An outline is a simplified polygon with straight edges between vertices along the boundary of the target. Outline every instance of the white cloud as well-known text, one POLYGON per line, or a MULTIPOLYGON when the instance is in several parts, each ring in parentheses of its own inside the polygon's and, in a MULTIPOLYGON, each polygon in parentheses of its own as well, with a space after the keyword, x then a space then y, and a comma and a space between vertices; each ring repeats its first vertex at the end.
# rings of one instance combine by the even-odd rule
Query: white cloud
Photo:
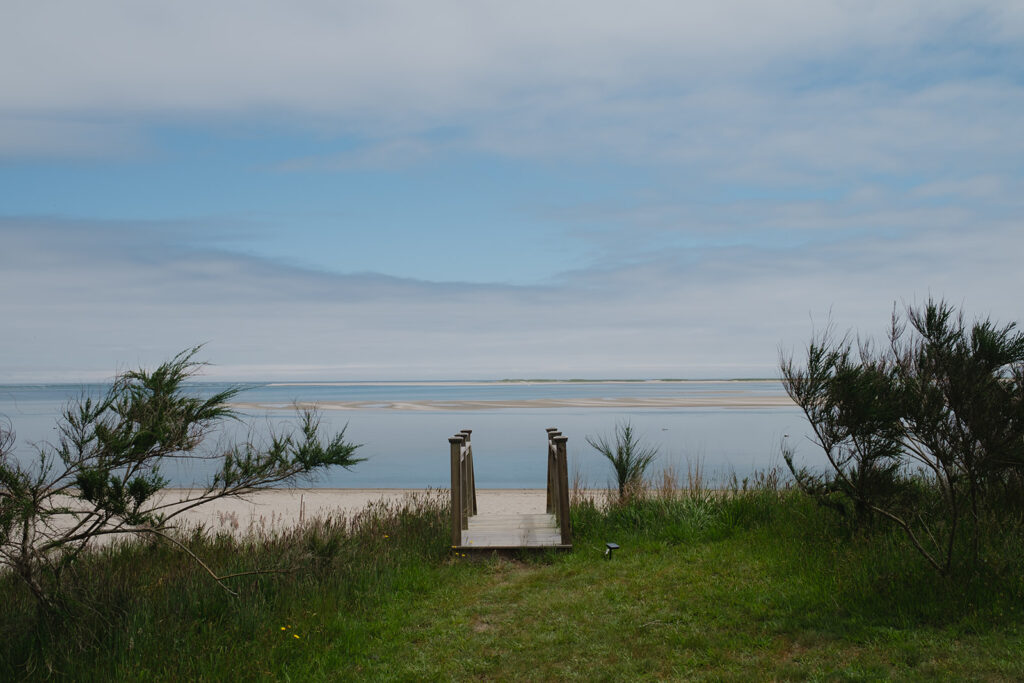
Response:
MULTIPOLYGON (((101 0, 95 2, 9 3, 0 30, 0 113, 7 119, 61 116, 163 121, 191 117, 258 115, 295 120, 374 138, 408 139, 443 124, 466 128, 468 141, 504 153, 614 152, 639 158, 708 160, 748 152, 770 163, 780 155, 836 148, 835 163, 858 164, 851 151, 862 146, 868 163, 896 163, 903 149, 882 150, 924 126, 949 144, 948 131, 965 123, 962 109, 978 110, 976 97, 997 98, 984 111, 1006 110, 994 123, 1007 122, 1020 98, 1020 86, 997 76, 987 92, 974 86, 958 93, 935 92, 918 101, 886 87, 895 81, 910 88, 957 79, 958 68, 994 69, 1002 60, 985 59, 972 51, 975 44, 1018 52, 1024 30, 1002 3, 970 2, 847 3, 803 0, 769 3, 748 0, 697 4, 651 0, 624 7, 612 2, 517 3, 405 2, 180 2, 159 4, 101 0), (727 129, 708 136, 708 127, 721 123, 727 129), (933 48, 944 41, 955 43, 947 52, 933 48)), ((959 138, 968 147, 991 121, 980 121, 959 138)), ((85 129, 65 146, 71 154, 90 137, 85 129)))
MULTIPOLYGON (((907 3, 804 0, 695 3, 527 2, 146 2, 99 0, 93 2, 7 3, 0 31, 0 158, 128 156, 149 151, 146 132, 183 121, 200 129, 297 130, 301 139, 345 140, 319 156, 253 155, 274 170, 337 171, 424 171, 448 153, 508 158, 571 170, 598 168, 606 176, 582 198, 568 191, 552 207, 524 188, 509 188, 521 210, 578 239, 566 262, 584 265, 537 287, 426 282, 365 274, 315 272, 229 252, 245 244, 246 224, 110 222, 0 217, 0 318, 9 322, 0 379, 67 378, 69 372, 108 374, 122 364, 154 363, 192 344, 209 340, 208 355, 225 375, 337 378, 646 374, 657 376, 772 374, 778 343, 799 344, 831 308, 840 327, 883 329, 893 299, 938 295, 1005 320, 1017 315, 1022 239, 1019 112, 1024 111, 1024 13, 1007 3, 933 0, 907 3)), ((283 201, 276 218, 255 216, 269 234, 298 210, 283 201)), ((444 200, 457 210, 463 198, 457 187, 444 200)), ((237 203, 223 212, 245 215, 237 203)))
POLYGON ((81 240, 83 225, 38 221, 32 227, 10 218, 0 228, 5 244, 17 245, 0 263, 0 317, 8 322, 0 382, 106 376, 121 366, 155 363, 192 344, 209 342, 204 355, 216 363, 215 375, 238 378, 327 379, 542 376, 744 376, 774 374, 778 346, 799 347, 811 333, 811 318, 822 324, 832 310, 838 327, 882 332, 894 299, 919 300, 933 294, 1004 321, 1015 319, 1021 279, 1014 263, 1024 248, 1024 231, 1017 222, 981 226, 974 233, 944 228, 890 237, 857 237, 784 251, 745 247, 672 250, 626 265, 567 273, 559 287, 514 287, 423 282, 368 275, 336 275, 301 271, 235 255, 177 248, 173 236, 123 225, 89 230, 89 240, 81 240), (143 245, 154 257, 140 260, 143 245), (136 244, 122 246, 129 234, 136 244))
POLYGON ((0 157, 92 157, 97 158, 126 157, 138 154, 145 146, 142 136, 135 127, 102 121, 62 120, 57 118, 20 116, 4 117, 0 104, 0 157))

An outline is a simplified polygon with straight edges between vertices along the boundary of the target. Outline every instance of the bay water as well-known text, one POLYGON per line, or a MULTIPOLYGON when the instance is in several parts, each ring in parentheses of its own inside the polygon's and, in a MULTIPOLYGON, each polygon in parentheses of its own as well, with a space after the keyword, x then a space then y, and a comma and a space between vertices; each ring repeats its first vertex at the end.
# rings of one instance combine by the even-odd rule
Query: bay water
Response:
MULTIPOLYGON (((337 468, 314 480, 297 482, 299 486, 342 488, 444 488, 449 486, 449 435, 471 428, 478 488, 544 488, 546 480, 546 427, 557 427, 568 437, 570 472, 591 488, 608 486, 612 478, 609 463, 588 444, 586 438, 606 437, 613 442, 616 426, 629 421, 644 444, 659 449, 652 473, 670 466, 685 477, 688 468, 701 468, 708 483, 721 484, 734 474, 739 480, 783 463, 779 446, 784 437, 796 450, 802 464, 823 465, 821 453, 810 443, 806 421, 796 405, 783 403, 762 407, 729 407, 729 397, 785 397, 783 387, 777 380, 705 382, 406 382, 295 384, 252 383, 233 385, 201 382, 189 385, 188 391, 204 397, 230 386, 241 386, 240 422, 228 422, 203 445, 209 452, 241 439, 261 440, 272 430, 281 432, 295 422, 294 402, 324 403, 322 426, 327 433, 344 429, 347 439, 362 444, 357 454, 368 459, 349 471, 337 468), (620 404, 630 399, 686 402, 708 396, 720 397, 719 404, 695 407, 661 406, 628 407, 620 404), (548 399, 557 403, 553 406, 537 406, 548 399), (574 400, 588 405, 571 406, 574 400)), ((57 440, 56 421, 65 403, 83 395, 100 396, 106 387, 100 385, 39 384, 33 385, 0 385, 0 419, 10 423, 17 435, 15 457, 27 463, 35 459, 37 449, 57 440)), ((167 463, 162 470, 174 486, 203 485, 214 468, 209 460, 183 464, 167 463)))

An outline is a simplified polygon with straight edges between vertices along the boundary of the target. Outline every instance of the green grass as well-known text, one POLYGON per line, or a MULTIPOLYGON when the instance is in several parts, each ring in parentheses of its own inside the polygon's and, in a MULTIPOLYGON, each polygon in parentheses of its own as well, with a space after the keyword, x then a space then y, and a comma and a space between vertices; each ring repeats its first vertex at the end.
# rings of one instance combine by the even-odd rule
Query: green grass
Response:
POLYGON ((296 572, 234 580, 242 596, 232 599, 174 549, 141 544, 91 557, 78 573, 77 590, 83 600, 73 624, 50 624, 35 619, 28 596, 7 577, 0 584, 6 608, 0 619, 0 679, 71 678, 78 680, 466 680, 628 680, 687 679, 736 680, 1024 679, 1024 581, 1018 545, 1006 545, 1008 557, 972 578, 939 579, 894 532, 851 538, 802 495, 761 490, 729 496, 642 500, 604 510, 586 503, 574 506, 575 549, 570 553, 498 558, 453 557, 445 542, 446 512, 440 499, 420 500, 396 507, 378 506, 352 521, 314 524, 302 532, 241 544, 223 538, 194 540, 221 573, 256 566, 293 566, 296 572), (610 561, 603 558, 604 542, 615 541, 622 547, 610 561))
POLYGON ((1007 680, 1023 677, 1020 594, 991 594, 985 587, 933 581, 914 557, 893 546, 898 558, 878 564, 871 559, 877 548, 825 543, 815 534, 805 536, 807 517, 818 514, 799 499, 781 500, 758 494, 738 500, 635 504, 604 515, 590 509, 576 512, 582 537, 573 554, 540 562, 495 561, 476 568, 470 579, 439 587, 412 603, 402 602, 388 611, 379 632, 377 659, 360 663, 365 678, 428 679, 458 678, 619 680, 675 678, 761 680, 768 678, 798 679, 961 678, 1007 680), (888 574, 894 562, 917 574, 893 585, 888 574), (623 546, 612 560, 601 559, 605 539, 623 546))

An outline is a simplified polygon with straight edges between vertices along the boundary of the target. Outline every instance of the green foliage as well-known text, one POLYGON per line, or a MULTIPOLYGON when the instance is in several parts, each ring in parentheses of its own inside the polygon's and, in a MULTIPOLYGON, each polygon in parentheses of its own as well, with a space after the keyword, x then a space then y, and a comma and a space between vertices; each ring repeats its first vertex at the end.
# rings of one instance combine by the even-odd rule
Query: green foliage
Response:
POLYGON ((445 533, 450 523, 444 495, 422 494, 396 501, 375 503, 356 513, 308 520, 298 528, 263 531, 257 526, 239 537, 197 529, 170 532, 223 577, 241 597, 236 599, 216 585, 199 565, 171 545, 138 539, 84 553, 64 589, 86 608, 75 611, 73 619, 57 619, 35 612, 32 598, 9 575, 0 577, 0 597, 6 604, 0 615, 0 681, 50 677, 80 680, 258 680, 273 670, 276 678, 287 678, 287 671, 302 670, 314 661, 316 650, 335 640, 343 644, 360 638, 361 631, 380 619, 380 605, 408 589, 426 590, 434 585, 450 551, 445 533), (275 570, 257 574, 246 571, 255 565, 275 570))
POLYGON ((271 434, 269 445, 263 446, 247 443, 233 447, 224 453, 222 467, 213 477, 211 488, 229 490, 241 487, 265 486, 269 484, 293 479, 324 467, 339 466, 348 469, 366 459, 354 457, 355 452, 361 446, 345 441, 345 428, 325 442, 321 436, 319 415, 306 410, 300 416, 299 433, 271 434))
POLYGON ((229 579, 243 599, 237 601, 213 584, 196 564, 167 544, 132 542, 85 555, 68 589, 93 598, 74 622, 54 623, 34 614, 32 600, 10 574, 0 577, 0 679, 153 680, 443 680, 523 678, 537 680, 747 680, 778 679, 1019 680, 1024 674, 1019 652, 1024 643, 1024 548, 1016 536, 987 556, 983 571, 967 579, 938 577, 892 526, 847 538, 837 517, 821 514, 811 498, 772 486, 770 473, 744 489, 636 496, 623 503, 573 505, 574 551, 525 560, 496 557, 454 558, 446 541, 450 516, 442 495, 377 505, 350 517, 315 520, 288 532, 234 538, 204 533, 179 535, 222 576, 255 565, 282 567, 289 571, 229 579), (622 546, 610 561, 602 555, 607 540, 622 546))
POLYGON ((237 418, 226 403, 239 393, 234 387, 202 400, 186 393, 183 384, 203 366, 193 359, 199 347, 182 352, 152 371, 138 370, 121 374, 102 398, 84 397, 66 407, 58 426, 58 444, 39 446, 35 466, 25 466, 14 458, 11 428, 0 429, 0 567, 7 566, 19 576, 45 611, 60 612, 68 606, 62 583, 82 552, 102 537, 141 533, 163 538, 170 522, 185 510, 220 498, 235 497, 312 474, 332 466, 350 467, 362 460, 354 455, 358 446, 344 440, 344 431, 326 440, 320 434, 318 416, 311 412, 301 413, 298 433, 275 434, 266 448, 247 443, 218 454, 199 451, 205 437, 225 420, 237 418), (169 460, 220 459, 221 466, 208 485, 183 502, 163 502, 157 494, 168 484, 159 471, 169 460))
POLYGON ((619 496, 623 501, 628 495, 631 489, 642 485, 645 473, 657 455, 657 448, 644 447, 628 420, 627 422, 616 425, 614 446, 605 436, 594 438, 588 436, 586 440, 588 444, 604 456, 612 466, 618 488, 619 496))
POLYGON ((782 370, 786 389, 792 399, 804 410, 817 439, 833 469, 831 473, 815 474, 794 465, 791 451, 785 445, 783 454, 799 485, 811 493, 824 505, 852 518, 855 525, 870 524, 874 509, 890 500, 896 489, 901 455, 900 402, 896 381, 884 359, 874 358, 870 347, 865 345, 856 354, 848 337, 836 343, 827 332, 808 346, 806 366, 797 369, 791 358, 784 361, 782 370))
POLYGON ((827 332, 811 341, 804 365, 785 357, 780 364, 786 390, 804 412, 832 470, 820 475, 795 466, 791 452, 784 446, 784 455, 800 486, 823 504, 849 516, 860 529, 880 516, 897 525, 931 566, 948 575, 965 546, 971 548, 965 563, 972 572, 978 570, 984 543, 1009 530, 1019 533, 1024 508, 1021 504, 1024 487, 1024 337, 1013 324, 999 325, 987 319, 968 325, 961 314, 945 302, 930 300, 920 309, 908 308, 904 318, 894 313, 887 347, 880 351, 861 343, 856 353, 848 338, 836 341, 827 332))

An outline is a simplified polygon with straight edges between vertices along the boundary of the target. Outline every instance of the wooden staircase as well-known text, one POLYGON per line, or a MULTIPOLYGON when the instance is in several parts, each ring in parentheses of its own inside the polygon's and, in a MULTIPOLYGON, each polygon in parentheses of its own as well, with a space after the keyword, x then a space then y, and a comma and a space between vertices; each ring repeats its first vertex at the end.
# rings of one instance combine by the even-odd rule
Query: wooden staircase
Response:
POLYGON ((478 514, 478 509, 471 439, 472 430, 464 430, 449 439, 452 477, 451 500, 452 515, 451 544, 456 551, 488 551, 534 549, 572 549, 572 542, 568 490, 568 471, 566 457, 566 438, 555 428, 548 428, 547 453, 548 465, 546 511, 526 514, 478 514))

